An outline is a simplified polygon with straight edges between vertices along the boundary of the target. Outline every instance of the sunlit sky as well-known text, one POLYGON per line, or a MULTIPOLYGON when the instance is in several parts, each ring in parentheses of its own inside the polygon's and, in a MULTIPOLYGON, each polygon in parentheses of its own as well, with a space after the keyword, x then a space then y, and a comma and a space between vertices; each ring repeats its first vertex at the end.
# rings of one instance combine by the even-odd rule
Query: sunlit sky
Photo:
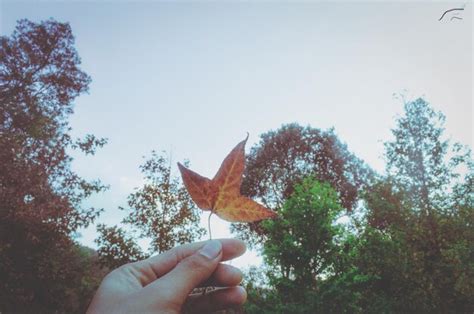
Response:
MULTIPOLYGON (((126 196, 143 182, 138 167, 152 150, 166 150, 175 162, 189 158, 193 170, 211 178, 231 148, 250 132, 248 148, 258 142, 259 134, 292 122, 324 129, 332 127, 349 149, 379 172, 384 170, 382 141, 389 139, 396 115, 403 113, 403 103, 392 95, 402 93, 409 99, 422 96, 447 116, 446 135, 472 147, 473 142, 472 59, 472 2, 381 2, 246 2, 72 1, 0 1, 0 35, 10 35, 18 19, 25 18, 38 22, 51 17, 70 24, 76 39, 76 47, 82 59, 82 69, 92 77, 89 94, 80 96, 75 103, 75 112, 70 121, 75 137, 91 133, 109 139, 109 143, 93 157, 75 156, 73 168, 85 178, 99 178, 111 187, 108 191, 90 199, 87 203, 106 209, 98 221, 109 225, 118 224, 125 214, 117 206, 126 206, 126 196), (466 10, 458 12, 460 19, 451 19, 452 15, 437 21, 446 9, 464 6, 466 10)), ((213 236, 229 237, 228 224, 213 217, 213 236)), ((94 226, 80 232, 80 243, 94 247, 95 230, 94 226)), ((254 251, 235 261, 235 265, 243 266, 259 262, 254 251)))

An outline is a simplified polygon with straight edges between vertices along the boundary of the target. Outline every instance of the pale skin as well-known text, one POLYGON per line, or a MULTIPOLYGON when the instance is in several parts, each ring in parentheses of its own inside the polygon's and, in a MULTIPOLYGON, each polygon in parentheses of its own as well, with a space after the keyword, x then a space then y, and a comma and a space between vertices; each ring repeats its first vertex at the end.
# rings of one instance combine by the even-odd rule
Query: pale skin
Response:
POLYGON ((227 264, 222 264, 221 261, 230 260, 243 254, 246 250, 245 245, 242 241, 234 239, 221 239, 182 245, 148 259, 124 265, 113 271, 104 278, 86 313, 207 313, 240 305, 244 303, 247 297, 245 289, 238 285, 242 279, 242 274, 239 269, 227 264), (210 292, 189 295, 194 288, 207 286, 222 287, 210 292))

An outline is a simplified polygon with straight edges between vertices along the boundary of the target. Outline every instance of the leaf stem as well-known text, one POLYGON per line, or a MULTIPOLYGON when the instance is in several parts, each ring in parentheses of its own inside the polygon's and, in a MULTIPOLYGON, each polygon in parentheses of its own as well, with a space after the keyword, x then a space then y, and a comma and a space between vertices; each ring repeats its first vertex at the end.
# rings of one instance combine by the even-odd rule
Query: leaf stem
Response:
MULTIPOLYGON (((208 226, 209 236, 209 240, 212 240, 212 235, 210 222, 212 214, 213 214, 213 213, 212 209, 208 217, 208 226)), ((208 288, 212 288, 210 287, 204 287, 204 289, 202 295, 203 296, 207 293, 208 289, 208 288)))
POLYGON ((210 221, 211 217, 213 213, 212 209, 208 218, 208 227, 209 235, 209 239, 212 240, 212 235, 210 221))

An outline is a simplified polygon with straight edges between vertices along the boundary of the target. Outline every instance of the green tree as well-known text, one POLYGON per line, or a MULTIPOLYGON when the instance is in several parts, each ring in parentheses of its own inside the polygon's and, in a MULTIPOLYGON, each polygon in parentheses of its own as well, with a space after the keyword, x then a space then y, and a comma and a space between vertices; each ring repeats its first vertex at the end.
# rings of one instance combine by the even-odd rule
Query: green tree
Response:
POLYGON ((360 235, 361 244, 356 250, 354 262, 360 272, 368 276, 377 277, 371 290, 366 291, 368 295, 384 296, 386 312, 450 313, 462 313, 473 312, 473 298, 474 266, 472 262, 474 233, 473 224, 472 160, 468 149, 463 152, 462 146, 458 144, 450 145, 449 141, 443 140, 443 128, 444 116, 440 113, 436 113, 425 100, 419 99, 405 104, 405 115, 397 119, 397 127, 393 130, 394 140, 386 143, 387 177, 382 178, 368 189, 365 197, 367 224, 360 235), (464 177, 456 170, 462 165, 468 171, 464 177))
MULTIPOLYGON (((349 152, 346 146, 337 137, 333 129, 326 131, 310 127, 303 127, 294 123, 283 125, 280 129, 262 134, 260 142, 252 148, 247 158, 245 171, 241 189, 242 194, 258 199, 268 207, 278 211, 293 192, 295 184, 301 183, 305 177, 312 176, 322 182, 327 182, 334 188, 343 207, 349 211, 353 209, 358 199, 358 194, 370 181, 373 175, 372 170, 362 161, 349 152)), ((265 238, 255 236, 264 234, 259 222, 250 224, 233 224, 231 229, 242 238, 251 243, 259 242, 265 238)))
MULTIPOLYGON (((336 192, 329 184, 320 182, 313 178, 307 177, 300 183, 295 185, 293 194, 285 203, 282 208, 278 219, 266 221, 262 224, 268 237, 263 249, 263 255, 265 262, 269 269, 268 276, 272 291, 266 295, 267 301, 266 307, 259 307, 273 313, 311 313, 318 310, 318 295, 320 291, 320 286, 324 281, 324 277, 331 273, 334 262, 333 258, 338 249, 338 239, 342 234, 342 227, 336 223, 337 218, 343 211, 336 192), (269 309, 268 304, 272 304, 269 309)), ((248 308, 255 308, 255 304, 249 304, 248 308)))
MULTIPOLYGON (((179 177, 175 176, 171 173, 171 163, 165 155, 152 152, 151 156, 140 168, 146 181, 143 186, 128 196, 128 209, 122 208, 130 213, 123 219, 123 224, 131 229, 132 233, 138 237, 150 240, 149 254, 160 253, 170 249, 177 245, 191 242, 205 234, 205 230, 199 226, 200 219, 198 211, 186 190, 179 177)), ((124 230, 120 228, 107 228, 103 226, 99 226, 100 237, 96 241, 99 245, 99 252, 102 259, 110 268, 145 257, 131 237, 127 238, 124 230)))
POLYGON ((337 201, 341 197, 333 191, 335 197, 323 198, 317 203, 305 202, 312 193, 297 195, 301 185, 296 184, 295 192, 282 207, 280 220, 265 222, 260 225, 268 235, 263 250, 266 263, 271 269, 268 275, 269 281, 261 286, 247 284, 250 298, 246 310, 252 313, 311 313, 315 312, 330 313, 471 313, 474 308, 473 296, 474 292, 474 223, 473 162, 468 151, 458 144, 451 145, 443 139, 441 114, 435 114, 426 101, 419 99, 405 105, 406 114, 397 120, 397 129, 393 130, 395 140, 386 143, 387 175, 379 177, 366 186, 363 193, 364 206, 351 216, 351 224, 345 230, 332 223, 331 212, 322 210, 316 215, 315 228, 310 230, 311 217, 305 210, 310 209, 316 210, 330 199, 337 201), (320 239, 321 249, 305 249, 311 239, 320 239), (314 274, 319 269, 310 262, 319 259, 327 263, 320 273, 314 274), (464 169, 464 176, 460 174, 459 169, 464 169))
MULTIPOLYGON (((409 192, 403 193, 386 182, 382 182, 372 188, 366 198, 368 224, 360 235, 360 241, 354 252, 356 258, 352 260, 360 273, 375 278, 370 289, 365 293, 379 298, 383 295, 386 312, 449 313, 464 313, 471 312, 473 305, 472 301, 474 276, 474 267, 472 260, 474 249, 472 242, 474 238, 472 208, 468 211, 458 211, 454 209, 447 213, 429 207, 430 217, 422 214, 411 206, 410 197, 406 196, 409 192)), ((376 308, 372 312, 380 312, 380 308, 376 308)))
POLYGON ((243 306, 244 313, 252 314, 255 313, 267 313, 272 311, 273 306, 269 300, 274 294, 274 293, 268 282, 266 266, 264 264, 263 267, 252 266, 244 272, 242 286, 246 289, 247 293, 247 302, 243 306))
POLYGON ((93 154, 96 147, 104 145, 106 141, 90 135, 83 139, 74 139, 69 135, 68 117, 73 113, 73 102, 76 97, 87 91, 90 77, 79 68, 80 60, 74 45, 74 39, 69 24, 50 20, 39 23, 20 20, 11 36, 0 36, 0 285, 0 312, 54 312, 75 312, 83 309, 84 286, 88 270, 72 235, 78 228, 88 226, 100 213, 101 209, 81 207, 82 201, 92 194, 102 191, 105 187, 98 181, 87 182, 70 169, 72 159, 68 153, 72 149, 78 149, 88 154, 93 154))

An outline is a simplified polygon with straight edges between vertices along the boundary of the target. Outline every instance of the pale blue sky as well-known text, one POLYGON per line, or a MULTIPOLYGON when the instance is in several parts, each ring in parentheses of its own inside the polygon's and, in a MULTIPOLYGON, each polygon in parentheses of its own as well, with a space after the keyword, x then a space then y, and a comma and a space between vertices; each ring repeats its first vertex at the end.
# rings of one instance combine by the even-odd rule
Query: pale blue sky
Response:
MULTIPOLYGON (((51 17, 71 24, 84 69, 93 79, 89 94, 78 97, 71 121, 74 136, 90 133, 109 138, 109 144, 92 157, 77 156, 73 168, 86 178, 99 178, 111 186, 110 190, 91 199, 90 203, 107 209, 99 221, 116 225, 124 215, 116 207, 126 204, 126 196, 142 182, 138 167, 152 149, 172 151, 173 161, 189 158, 193 169, 206 176, 213 176, 228 151, 249 132, 249 147, 258 141, 259 134, 291 122, 322 128, 335 127, 337 133, 353 152, 377 170, 383 171, 383 141, 389 138, 395 115, 402 113, 402 102, 391 95, 406 91, 407 98, 423 96, 447 116, 447 135, 472 147, 473 120, 472 95, 472 4, 459 14, 464 20, 438 20, 444 10, 461 5, 465 2, 401 2, 382 4, 375 2, 198 2, 178 3, 151 1, 0 1, 0 34, 11 34, 17 19, 23 18, 38 21, 51 17)), ((229 236, 227 224, 213 218, 215 236, 229 236)), ((94 228, 82 231, 81 243, 94 247, 94 228)), ((243 265, 253 260, 251 254, 235 263, 243 265)))

